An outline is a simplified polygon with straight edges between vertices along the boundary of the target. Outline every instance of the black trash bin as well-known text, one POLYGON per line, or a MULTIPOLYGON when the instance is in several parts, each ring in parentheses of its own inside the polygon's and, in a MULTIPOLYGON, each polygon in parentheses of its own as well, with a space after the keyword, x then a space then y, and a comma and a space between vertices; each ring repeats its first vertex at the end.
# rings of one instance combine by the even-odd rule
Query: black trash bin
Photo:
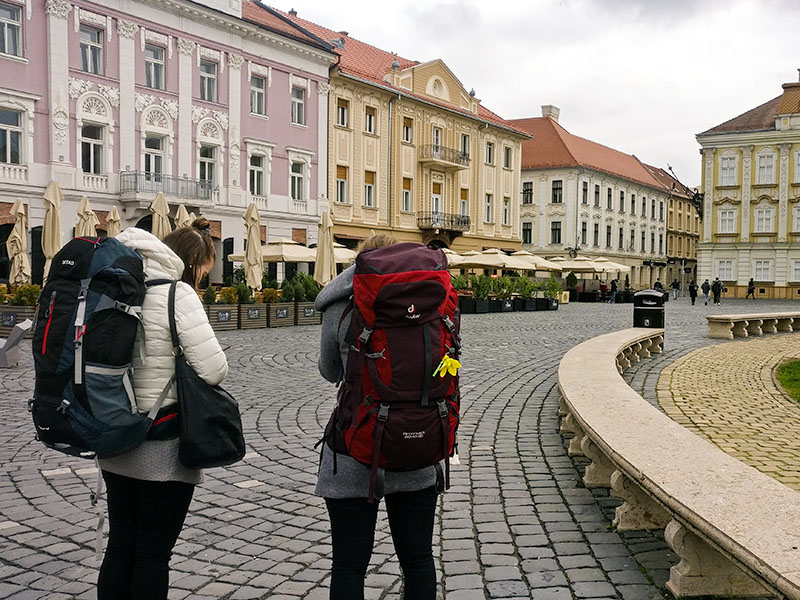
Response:
POLYGON ((633 315, 633 327, 656 328, 664 328, 664 294, 657 290, 650 289, 637 292, 633 295, 634 310, 633 315))

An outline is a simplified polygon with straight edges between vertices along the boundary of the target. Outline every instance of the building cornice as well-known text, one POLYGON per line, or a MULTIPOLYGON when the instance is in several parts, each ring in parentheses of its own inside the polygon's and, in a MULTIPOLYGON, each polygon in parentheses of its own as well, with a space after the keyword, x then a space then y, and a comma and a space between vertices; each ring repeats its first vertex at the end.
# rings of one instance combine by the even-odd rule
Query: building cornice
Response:
POLYGON ((649 184, 628 178, 618 174, 605 171, 592 167, 584 165, 562 165, 564 166, 533 167, 522 167, 521 172, 523 175, 527 172, 545 172, 557 170, 561 171, 565 171, 581 169, 588 174, 594 174, 603 178, 613 178, 619 181, 625 182, 629 185, 634 185, 653 190, 665 196, 670 196, 670 190, 657 184, 649 184))
POLYGON ((335 63, 337 59, 334 53, 325 51, 270 31, 246 20, 222 13, 196 3, 192 3, 181 0, 139 0, 137 1, 179 16, 188 17, 215 27, 223 29, 242 37, 250 38, 273 47, 280 48, 301 56, 314 60, 329 66, 335 63))
POLYGON ((800 143, 800 131, 796 130, 781 131, 774 129, 740 132, 719 133, 706 135, 700 134, 695 136, 697 141, 701 146, 703 150, 708 149, 724 148, 737 146, 771 144, 778 143, 800 143))

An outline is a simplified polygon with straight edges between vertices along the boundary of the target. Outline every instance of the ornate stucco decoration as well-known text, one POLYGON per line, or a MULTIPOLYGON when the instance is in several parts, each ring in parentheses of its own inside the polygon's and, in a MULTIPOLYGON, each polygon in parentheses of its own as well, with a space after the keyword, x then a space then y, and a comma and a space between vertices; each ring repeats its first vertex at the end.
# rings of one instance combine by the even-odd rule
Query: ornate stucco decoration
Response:
POLYGON ((147 94, 135 93, 134 106, 136 112, 141 112, 151 107, 159 105, 165 112, 172 121, 177 120, 179 111, 177 101, 164 98, 159 98, 147 94))
POLYGON ((156 108, 152 110, 149 110, 144 121, 146 126, 157 128, 168 131, 169 127, 168 117, 164 111, 163 111, 156 108))
POLYGON ((74 19, 74 32, 79 32, 81 22, 88 23, 107 30, 106 32, 107 40, 112 40, 109 36, 110 32, 110 17, 75 6, 73 11, 74 19))
POLYGON ((67 108, 60 100, 57 100, 54 105, 51 120, 54 130, 54 137, 57 144, 61 145, 66 143, 67 139, 69 123, 69 116, 67 108))
POLYGON ((72 7, 67 0, 47 0, 45 4, 45 13, 48 15, 63 19, 67 18, 68 14, 72 7))
POLYGON ((162 98, 160 101, 161 106, 165 109, 167 113, 172 120, 177 120, 178 116, 178 105, 177 101, 162 98))
POLYGON ((264 77, 268 79, 270 74, 269 71, 269 67, 260 64, 250 63, 250 73, 256 75, 264 77))
POLYGON ((90 95, 83 100, 80 108, 82 113, 85 114, 101 117, 108 117, 106 108, 102 101, 94 95, 90 95))
POLYGON ((177 46, 179 53, 186 55, 190 55, 194 52, 197 45, 196 43, 190 40, 182 38, 178 38, 177 46))
POLYGON ((331 89, 331 85, 325 82, 319 82, 317 86, 318 90, 318 94, 321 96, 326 96, 330 93, 331 89))
POLYGON ((147 107, 155 103, 155 97, 151 95, 146 94, 136 93, 134 99, 134 105, 136 112, 141 112, 147 107))
POLYGON ((235 143, 230 146, 229 158, 229 162, 231 170, 235 172, 238 171, 239 167, 241 149, 238 143, 235 143))
POLYGON ((103 84, 98 84, 99 93, 106 99, 113 108, 119 108, 120 96, 119 88, 112 86, 107 86, 103 84))
POLYGON ((205 107, 193 106, 191 116, 192 122, 196 124, 203 119, 210 117, 217 121, 219 125, 223 130, 227 131, 229 123, 229 119, 228 114, 221 111, 211 110, 205 107))
POLYGON ((69 80, 69 96, 73 99, 77 99, 79 96, 92 88, 94 84, 93 82, 86 80, 70 77, 69 80))
POLYGON ((122 19, 117 20, 117 25, 118 35, 122 38, 133 39, 139 29, 139 25, 133 22, 122 19))
POLYGON ((236 54, 228 54, 228 63, 231 69, 240 70, 244 62, 243 56, 236 54))

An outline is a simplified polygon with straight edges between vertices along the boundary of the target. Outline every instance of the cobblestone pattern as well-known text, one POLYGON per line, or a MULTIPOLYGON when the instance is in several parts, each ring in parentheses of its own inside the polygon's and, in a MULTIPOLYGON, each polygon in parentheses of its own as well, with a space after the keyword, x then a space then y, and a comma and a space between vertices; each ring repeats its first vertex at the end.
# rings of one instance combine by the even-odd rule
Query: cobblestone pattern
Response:
POLYGON ((725 452, 800 492, 800 472, 797 467, 800 462, 800 405, 786 396, 777 386, 773 377, 774 370, 784 359, 800 357, 799 334, 788 333, 731 342, 693 351, 662 370, 658 386, 658 398, 663 410, 674 420, 705 438, 725 452))
MULTIPOLYGON (((632 305, 570 304, 552 312, 464 316, 463 398, 459 448, 461 465, 452 468, 453 487, 442 499, 435 532, 435 549, 441 598, 462 600, 534 597, 538 599, 615 598, 633 600, 661 598, 665 574, 674 559, 657 536, 633 533, 622 536, 607 527, 615 501, 582 488, 577 467, 567 456, 557 421, 556 369, 563 352, 585 339, 632 324, 632 305)), ((327 598, 329 561, 328 524, 323 501, 312 494, 317 466, 316 443, 333 405, 335 388, 321 379, 316 369, 319 327, 224 332, 220 336, 232 366, 226 386, 240 401, 249 449, 245 461, 227 468, 207 470, 205 483, 198 487, 172 562, 171 600, 240 599, 254 598, 319 600, 327 598)), ((32 388, 33 368, 27 354, 20 366, 0 373, 0 592, 0 598, 93 599, 97 568, 93 545, 95 518, 89 507, 89 489, 95 478, 93 464, 47 450, 35 440, 25 405, 32 388)), ((628 374, 631 384, 653 403, 659 370, 684 353, 716 340, 705 338, 704 306, 690 307, 684 299, 667 303, 666 351, 628 374)), ((381 511, 373 558, 366 582, 368 599, 400 599, 401 582, 385 516, 381 511)), ((762 303, 772 310, 797 306, 790 303, 762 303)))

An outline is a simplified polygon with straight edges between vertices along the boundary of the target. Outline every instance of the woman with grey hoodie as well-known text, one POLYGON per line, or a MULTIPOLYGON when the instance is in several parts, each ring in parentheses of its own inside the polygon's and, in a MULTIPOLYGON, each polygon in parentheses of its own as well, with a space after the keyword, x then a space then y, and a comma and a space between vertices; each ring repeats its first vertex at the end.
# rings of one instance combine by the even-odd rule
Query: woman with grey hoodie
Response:
MULTIPOLYGON (((364 600, 364 582, 373 547, 379 499, 384 497, 393 541, 404 577, 404 599, 409 600, 433 600, 436 595, 436 576, 432 553, 433 524, 438 495, 443 488, 443 463, 413 471, 395 472, 379 469, 374 502, 368 502, 370 475, 370 467, 359 462, 342 451, 344 442, 328 439, 322 445, 320 464, 315 494, 325 498, 331 524, 333 558, 330 600, 364 600)), ((337 383, 343 379, 349 345, 346 337, 350 324, 350 315, 345 313, 353 294, 353 277, 355 269, 353 264, 327 285, 316 298, 316 309, 323 312, 319 366, 320 373, 328 382, 337 383)), ((386 234, 369 237, 360 247, 359 251, 391 245, 396 241, 386 234)))

